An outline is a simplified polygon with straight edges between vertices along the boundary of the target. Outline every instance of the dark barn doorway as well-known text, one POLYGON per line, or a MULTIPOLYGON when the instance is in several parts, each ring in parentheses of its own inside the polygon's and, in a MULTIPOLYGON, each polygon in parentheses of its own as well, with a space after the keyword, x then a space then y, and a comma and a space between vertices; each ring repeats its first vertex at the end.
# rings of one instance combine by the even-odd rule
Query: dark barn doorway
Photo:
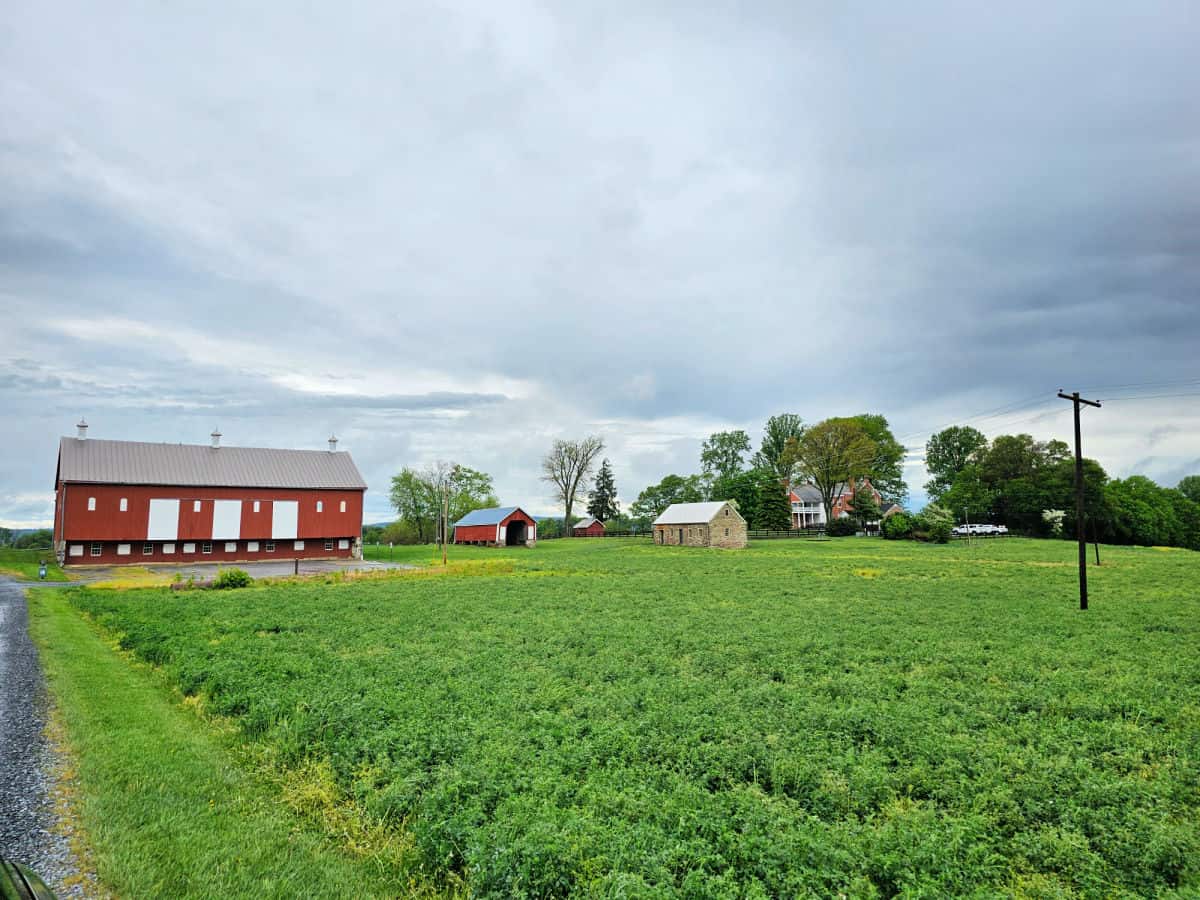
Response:
POLYGON ((509 523, 506 528, 505 545, 510 546, 525 545, 527 538, 527 526, 525 522, 520 520, 514 520, 509 523))

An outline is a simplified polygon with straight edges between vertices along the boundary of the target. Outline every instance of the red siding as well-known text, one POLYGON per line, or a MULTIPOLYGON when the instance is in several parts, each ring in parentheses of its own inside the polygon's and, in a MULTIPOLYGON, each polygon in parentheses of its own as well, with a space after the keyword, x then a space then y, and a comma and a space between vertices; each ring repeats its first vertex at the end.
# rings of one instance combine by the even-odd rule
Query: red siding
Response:
POLYGON ((487 542, 495 542, 497 537, 497 525, 478 525, 476 526, 459 526, 454 529, 454 543, 487 542))
POLYGON ((297 537, 302 539, 361 535, 363 492, 355 490, 312 490, 169 487, 71 484, 59 487, 56 532, 59 540, 91 541, 123 541, 144 539, 147 533, 150 499, 180 499, 178 540, 204 540, 212 535, 214 499, 242 499, 241 539, 270 539, 272 500, 293 500, 298 502, 297 537), (96 497, 96 510, 89 512, 86 507, 90 497, 96 497), (127 512, 120 512, 120 498, 127 498, 127 512), (260 513, 253 513, 254 500, 260 501, 260 513), (195 500, 201 500, 201 509, 198 513, 193 510, 195 500), (315 511, 318 500, 324 505, 321 513, 315 511), (340 511, 342 502, 347 506, 345 512, 340 511))
MULTIPOLYGON (((454 543, 474 543, 479 542, 496 543, 497 537, 497 524, 487 525, 457 526, 454 530, 454 543)), ((536 521, 521 510, 517 509, 503 520, 500 525, 507 528, 509 524, 515 521, 524 521, 529 529, 533 529, 536 525, 536 521)))

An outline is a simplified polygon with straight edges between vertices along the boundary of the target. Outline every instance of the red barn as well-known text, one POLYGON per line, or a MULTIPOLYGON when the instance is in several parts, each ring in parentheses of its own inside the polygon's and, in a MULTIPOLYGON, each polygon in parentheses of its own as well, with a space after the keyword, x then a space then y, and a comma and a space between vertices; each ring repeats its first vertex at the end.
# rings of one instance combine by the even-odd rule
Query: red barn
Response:
POLYGON ((536 541, 536 521, 518 507, 499 507, 474 510, 454 524, 454 544, 478 544, 492 546, 533 546, 536 541))
POLYGON ((211 446, 86 439, 86 423, 80 423, 78 438, 61 438, 57 468, 54 537, 57 556, 65 564, 128 564, 218 562, 354 557, 360 552, 363 497, 366 485, 348 453, 336 451, 336 438, 331 438, 329 451, 220 447, 216 432, 211 446))
POLYGON ((587 517, 574 525, 572 528, 572 537, 603 537, 605 533, 605 528, 604 523, 593 517, 587 517))

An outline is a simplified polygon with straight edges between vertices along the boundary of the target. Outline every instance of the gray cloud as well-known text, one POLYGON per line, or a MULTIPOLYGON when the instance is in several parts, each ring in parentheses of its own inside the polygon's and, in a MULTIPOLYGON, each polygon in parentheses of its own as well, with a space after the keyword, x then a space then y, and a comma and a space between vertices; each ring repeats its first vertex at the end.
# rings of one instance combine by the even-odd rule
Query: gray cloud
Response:
MULTIPOLYGON (((495 473, 504 498, 549 508, 536 459, 553 437, 600 429, 608 438, 623 494, 696 463, 697 442, 714 427, 757 427, 768 414, 793 409, 808 418, 878 409, 916 446, 932 428, 1044 391, 1047 403, 985 424, 1066 436, 1055 388, 1195 379, 1200 277, 1200 97, 1194 89, 1198 26, 1191 4, 1057 4, 804 8, 792 3, 555 5, 515 3, 315 10, 299 18, 286 5, 262 4, 225 21, 175 8, 99 14, 87 4, 13 3, 0 12, 0 310, 0 405, 15 437, 0 452, 0 482, 13 498, 44 489, 56 436, 85 412, 107 436, 202 440, 215 418, 237 424, 238 441, 301 446, 336 428, 369 472, 377 514, 392 470, 437 457, 457 457, 495 473)), ((1127 403, 1089 421, 1089 440, 1114 473, 1142 462, 1166 478, 1198 457, 1195 401, 1127 403)))

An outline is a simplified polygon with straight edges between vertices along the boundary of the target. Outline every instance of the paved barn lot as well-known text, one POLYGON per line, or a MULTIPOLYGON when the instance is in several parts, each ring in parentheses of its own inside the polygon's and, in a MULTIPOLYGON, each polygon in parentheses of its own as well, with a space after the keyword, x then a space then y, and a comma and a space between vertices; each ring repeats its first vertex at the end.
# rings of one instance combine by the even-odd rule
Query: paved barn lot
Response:
MULTIPOLYGON (((292 560, 228 563, 201 563, 177 565, 144 565, 146 569, 172 577, 177 573, 183 578, 193 577, 197 580, 212 578, 222 569, 238 568, 246 571, 254 578, 276 577, 296 574, 296 564, 292 560)), ((381 561, 355 560, 299 560, 298 572, 302 575, 314 575, 340 571, 371 571, 415 568, 411 565, 381 561)), ((75 566, 68 569, 81 582, 98 581, 118 577, 125 567, 115 566, 110 567, 102 566, 91 567, 75 566)))

